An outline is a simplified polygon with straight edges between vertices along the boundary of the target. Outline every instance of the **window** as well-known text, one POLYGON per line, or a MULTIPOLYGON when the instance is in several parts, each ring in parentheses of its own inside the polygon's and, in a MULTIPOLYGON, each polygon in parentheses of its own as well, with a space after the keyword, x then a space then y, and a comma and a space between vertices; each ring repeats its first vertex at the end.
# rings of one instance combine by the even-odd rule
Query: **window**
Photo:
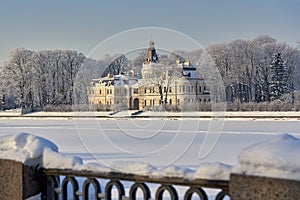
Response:
POLYGON ((112 94, 112 89, 110 89, 110 94, 112 94))
POLYGON ((172 105, 172 99, 170 99, 169 102, 170 105, 172 105))
POLYGON ((109 94, 109 89, 107 89, 107 94, 109 94))
POLYGON ((99 93, 101 96, 101 92, 102 92, 100 88, 99 93))
POLYGON ((144 106, 148 105, 147 104, 147 101, 145 99, 144 101, 144 106))
POLYGON ((194 86, 191 86, 191 92, 194 92, 194 86))
POLYGON ((170 85, 169 89, 169 93, 172 93, 172 87, 170 85))
POLYGON ((177 104, 180 105, 180 99, 177 99, 177 104))
POLYGON ((150 98, 150 106, 152 106, 152 100, 150 98))
POLYGON ((200 85, 199 87, 199 93, 201 93, 201 89, 202 89, 200 85))
POLYGON ((144 93, 147 93, 147 90, 145 86, 144 91, 144 93))
POLYGON ((155 88, 153 87, 149 88, 152 90, 149 92, 155 93, 155 88))
POLYGON ((183 85, 182 90, 183 88, 183 92, 185 92, 185 85, 183 85))
POLYGON ((134 89, 133 93, 136 94, 138 94, 138 89, 134 89))
POLYGON ((167 89, 167 87, 164 87, 164 93, 166 93, 167 89))

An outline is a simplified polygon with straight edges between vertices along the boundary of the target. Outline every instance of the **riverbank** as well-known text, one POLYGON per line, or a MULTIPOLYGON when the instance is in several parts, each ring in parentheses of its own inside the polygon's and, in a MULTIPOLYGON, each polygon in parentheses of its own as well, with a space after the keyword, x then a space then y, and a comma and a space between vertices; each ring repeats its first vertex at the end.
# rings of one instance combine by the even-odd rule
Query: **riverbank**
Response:
POLYGON ((37 112, 25 114, 21 114, 20 110, 14 110, 10 111, 4 111, 0 112, 0 118, 19 118, 23 119, 26 118, 30 119, 31 118, 104 118, 105 119, 123 118, 171 118, 169 119, 176 118, 178 119, 183 118, 206 119, 214 118, 235 119, 289 119, 300 120, 300 112, 164 112, 146 111, 128 110, 128 111, 90 112, 37 112))

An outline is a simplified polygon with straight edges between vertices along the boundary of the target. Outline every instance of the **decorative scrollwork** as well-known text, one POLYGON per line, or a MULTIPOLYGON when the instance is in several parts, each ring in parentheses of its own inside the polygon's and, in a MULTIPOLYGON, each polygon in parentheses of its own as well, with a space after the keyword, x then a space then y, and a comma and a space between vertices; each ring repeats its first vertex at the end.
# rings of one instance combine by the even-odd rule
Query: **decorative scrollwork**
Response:
POLYGON ((72 189, 72 199, 74 200, 78 200, 79 198, 76 194, 76 193, 79 189, 78 183, 76 179, 74 177, 66 176, 63 181, 61 186, 62 190, 62 198, 63 200, 67 200, 68 198, 68 193, 67 186, 69 182, 71 183, 72 187, 73 191, 72 189))
POLYGON ((57 188, 59 188, 59 176, 51 175, 50 175, 45 179, 46 181, 46 186, 43 191, 42 194, 42 199, 50 199, 57 200, 59 199, 59 195, 58 194, 55 190, 57 188))
POLYGON ((142 190, 144 198, 144 200, 147 200, 151 198, 151 193, 149 187, 144 183, 136 183, 132 185, 129 192, 129 199, 132 200, 136 200, 136 194, 138 189, 140 188, 142 190))
POLYGON ((157 189, 156 194, 156 199, 159 200, 163 200, 163 195, 164 191, 168 191, 172 200, 178 200, 178 195, 176 189, 171 185, 162 185, 157 189))
POLYGON ((108 200, 112 200, 112 189, 114 185, 117 188, 118 192, 118 196, 119 200, 122 200, 122 198, 125 194, 125 190, 124 187, 120 181, 111 180, 111 181, 107 183, 105 190, 105 199, 108 200))
POLYGON ((98 183, 97 179, 93 178, 87 178, 84 182, 82 186, 82 190, 83 194, 82 193, 83 199, 84 200, 88 200, 89 198, 89 186, 92 185, 93 185, 94 189, 94 196, 95 197, 91 198, 97 200, 101 198, 98 197, 98 193, 101 193, 101 188, 99 182, 98 183))
POLYGON ((216 200, 222 200, 226 197, 230 197, 229 190, 229 181, 197 179, 195 180, 189 180, 177 178, 167 178, 169 179, 140 175, 132 176, 128 174, 100 172, 79 171, 56 169, 43 169, 44 174, 41 178, 42 189, 41 199, 45 200, 72 199, 76 200, 79 199, 86 200, 90 198, 95 199, 99 199, 112 200, 112 198, 120 200, 127 199, 136 200, 140 194, 138 191, 141 190, 142 199, 149 199, 154 198, 157 200, 162 200, 168 196, 173 200, 178 200, 179 198, 175 186, 182 186, 187 188, 186 192, 180 195, 184 195, 184 200, 191 200, 195 195, 202 200, 207 200, 208 198, 206 192, 202 189, 203 187, 207 188, 220 189, 220 192, 215 197, 216 200), (148 183, 160 184, 155 193, 151 193, 148 183), (129 191, 125 193, 123 180, 132 184, 129 191), (105 186, 105 191, 102 191, 100 185, 100 179, 108 183, 105 186), (79 188, 78 181, 75 177, 85 178, 83 182, 80 181, 80 191, 79 188), (92 187, 92 195, 91 192, 90 187, 92 187), (115 196, 116 193, 117 197, 111 197, 115 196))
POLYGON ((222 200, 226 197, 224 196, 229 196, 229 192, 227 191, 222 190, 222 191, 218 193, 215 199, 216 200, 222 200))
POLYGON ((184 200, 190 200, 192 199, 192 195, 195 193, 199 196, 201 200, 208 200, 208 198, 204 190, 200 188, 191 187, 191 188, 186 191, 184 198, 184 200))

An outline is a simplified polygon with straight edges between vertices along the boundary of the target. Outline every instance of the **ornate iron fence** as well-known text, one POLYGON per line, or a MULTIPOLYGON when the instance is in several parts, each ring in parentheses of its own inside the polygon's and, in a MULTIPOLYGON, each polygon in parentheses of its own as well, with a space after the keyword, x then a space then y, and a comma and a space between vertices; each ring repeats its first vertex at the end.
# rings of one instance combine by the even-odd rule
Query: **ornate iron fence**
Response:
POLYGON ((143 199, 155 199, 160 200, 164 199, 165 191, 169 192, 169 197, 173 200, 179 200, 179 195, 176 189, 176 186, 181 186, 188 187, 183 195, 185 200, 191 200, 194 194, 202 200, 207 200, 208 196, 203 188, 207 188, 220 189, 221 191, 216 195, 215 199, 218 200, 224 199, 225 196, 229 196, 229 181, 219 180, 208 180, 202 179, 188 180, 183 178, 163 177, 157 177, 142 175, 128 174, 113 172, 106 173, 104 172, 79 171, 54 169, 44 169, 43 172, 45 176, 43 183, 42 199, 55 199, 53 200, 61 199, 63 200, 72 199, 76 200, 81 199, 85 200, 90 199, 99 199, 112 200, 112 190, 116 190, 119 200, 133 200, 137 199, 137 192, 138 190, 142 191, 143 199), (146 184, 151 184, 153 183, 159 185, 154 194, 151 194, 150 187, 146 184), (128 181, 131 183, 128 195, 126 193, 123 181, 128 181), (71 184, 72 192, 68 194, 68 187, 69 183, 71 184), (99 180, 104 180, 107 182, 101 187, 99 180), (94 187, 93 194, 89 194, 90 187, 94 187), (80 187, 77 177, 83 180, 80 187), (105 187, 104 191, 100 190, 105 187))

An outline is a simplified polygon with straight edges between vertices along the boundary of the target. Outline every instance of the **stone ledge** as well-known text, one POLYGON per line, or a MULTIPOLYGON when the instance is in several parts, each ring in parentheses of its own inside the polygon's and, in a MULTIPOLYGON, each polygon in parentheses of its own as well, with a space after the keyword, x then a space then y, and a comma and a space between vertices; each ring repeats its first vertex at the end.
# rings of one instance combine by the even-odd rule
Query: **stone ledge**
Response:
POLYGON ((300 181, 275 178, 266 177, 250 176, 238 174, 231 174, 230 177, 230 186, 229 184, 230 198, 232 200, 241 200, 239 199, 248 200, 255 200, 278 199, 300 199, 300 181))
POLYGON ((41 186, 42 176, 40 172, 33 167, 25 166, 23 163, 10 160, 0 160, 0 192, 1 200, 24 199, 40 193, 41 191, 41 186))

